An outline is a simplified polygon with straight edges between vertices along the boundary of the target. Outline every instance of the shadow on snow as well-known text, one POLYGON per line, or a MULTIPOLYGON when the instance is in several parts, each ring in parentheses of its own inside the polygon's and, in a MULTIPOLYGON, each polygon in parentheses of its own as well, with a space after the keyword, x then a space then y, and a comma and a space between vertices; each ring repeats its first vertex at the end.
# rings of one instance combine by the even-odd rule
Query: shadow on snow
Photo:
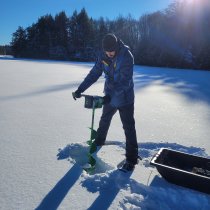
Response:
POLYGON ((172 88, 170 90, 183 95, 193 102, 198 101, 203 101, 210 104, 210 71, 193 70, 165 68, 154 67, 140 66, 135 66, 134 75, 135 91, 139 91, 144 88, 154 84, 158 84, 160 86, 168 86, 172 88))
MULTIPOLYGON (((127 203, 135 202, 136 205, 146 209, 155 206, 159 205, 166 199, 171 199, 172 207, 173 207, 175 200, 168 193, 174 193, 181 198, 183 196, 187 197, 195 194, 195 192, 181 187, 178 188, 159 177, 155 177, 149 186, 146 186, 130 178, 133 173, 124 173, 118 170, 112 168, 106 163, 102 162, 98 165, 104 165, 97 173, 90 175, 84 173, 81 166, 87 161, 83 152, 87 152, 88 148, 84 143, 80 144, 68 144, 65 148, 59 150, 57 157, 58 160, 62 160, 66 159, 74 164, 72 167, 58 182, 54 187, 45 197, 36 209, 37 210, 44 210, 48 209, 52 210, 57 209, 67 194, 76 182, 81 176, 83 174, 81 183, 89 192, 94 193, 98 192, 99 194, 95 201, 91 205, 88 209, 108 209, 120 191, 130 188, 131 193, 138 197, 134 202, 133 197, 127 196, 120 205, 125 207, 127 203), (166 193, 160 193, 159 204, 155 203, 158 200, 153 198, 162 190, 165 189, 166 193), (144 200, 140 199, 142 195, 148 198, 144 200)), ((139 144, 139 153, 143 158, 143 163, 145 159, 151 159, 154 154, 162 147, 168 148, 196 155, 204 156, 208 156, 203 148, 189 147, 174 143, 158 143, 148 142, 139 144)), ((123 148, 126 146, 122 141, 107 141, 107 145, 116 145, 123 148)), ((196 196, 201 198, 199 199, 206 199, 206 197, 196 192, 196 196)), ((144 164, 146 167, 150 167, 147 160, 144 164)), ((183 202, 185 208, 189 203, 183 202)), ((166 207, 166 209, 170 207, 166 207)))

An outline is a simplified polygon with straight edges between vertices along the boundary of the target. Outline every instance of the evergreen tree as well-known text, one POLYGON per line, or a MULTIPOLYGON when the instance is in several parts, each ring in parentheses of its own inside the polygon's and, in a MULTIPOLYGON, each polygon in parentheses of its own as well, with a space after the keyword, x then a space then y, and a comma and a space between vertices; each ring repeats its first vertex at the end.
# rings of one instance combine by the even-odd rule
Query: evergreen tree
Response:
POLYGON ((94 40, 94 36, 93 34, 94 30, 92 21, 90 20, 88 16, 85 9, 82 9, 80 13, 78 14, 77 19, 77 37, 76 41, 77 45, 75 46, 76 48, 76 58, 80 60, 82 59, 87 60, 89 60, 89 55, 87 54, 91 51, 89 49, 93 43, 92 40, 94 40))
POLYGON ((77 38, 78 30, 78 25, 77 20, 78 14, 76 10, 75 10, 69 21, 69 41, 68 48, 70 53, 70 57, 73 58, 74 58, 74 56, 76 52, 78 44, 78 36, 77 38))
POLYGON ((26 44, 27 42, 26 53, 26 57, 32 58, 36 58, 39 53, 39 42, 37 30, 38 30, 37 28, 37 24, 32 24, 34 25, 27 27, 29 28, 26 28, 27 39, 26 44))
POLYGON ((11 43, 13 52, 15 57, 23 57, 25 56, 26 46, 26 41, 27 43, 26 36, 27 38, 26 33, 26 32, 23 28, 19 26, 17 30, 13 34, 12 41, 11 43))
POLYGON ((100 50, 101 48, 101 41, 105 35, 106 34, 108 33, 108 28, 107 24, 108 20, 105 21, 103 17, 100 17, 99 20, 98 20, 94 22, 95 30, 96 37, 95 38, 96 49, 100 50))
POLYGON ((37 24, 36 25, 37 29, 36 34, 37 32, 38 51, 36 56, 40 58, 49 58, 49 50, 50 46, 52 43, 53 37, 52 39, 53 33, 53 19, 51 15, 47 15, 40 18, 39 19, 37 24))
POLYGON ((69 21, 64 11, 62 12, 61 12, 57 15, 55 17, 53 29, 53 43, 50 47, 49 49, 50 53, 50 58, 59 59, 63 59, 67 60, 68 58, 68 23, 69 21))

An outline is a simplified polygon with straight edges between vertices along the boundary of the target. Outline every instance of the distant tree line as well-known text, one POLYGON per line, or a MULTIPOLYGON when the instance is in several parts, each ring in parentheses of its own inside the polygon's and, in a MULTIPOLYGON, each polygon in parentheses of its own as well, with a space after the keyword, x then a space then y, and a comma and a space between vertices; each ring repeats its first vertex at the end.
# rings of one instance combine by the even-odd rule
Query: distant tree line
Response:
POLYGON ((98 51, 101 50, 101 41, 104 35, 109 32, 114 33, 128 45, 129 45, 134 55, 136 64, 154 66, 170 67, 181 68, 210 69, 210 0, 200 0, 193 3, 182 1, 177 1, 168 6, 165 10, 141 16, 138 20, 134 19, 131 15, 127 17, 120 16, 114 20, 105 19, 102 17, 96 20, 89 17, 85 9, 82 9, 79 13, 76 11, 69 17, 62 11, 54 17, 50 14, 40 17, 37 22, 26 28, 19 27, 13 35, 11 44, 14 56, 19 57, 46 59, 74 60, 85 61, 94 61, 98 51))
POLYGON ((12 55, 12 50, 11 46, 7 45, 3 45, 1 46, 0 47, 0 55, 12 55))

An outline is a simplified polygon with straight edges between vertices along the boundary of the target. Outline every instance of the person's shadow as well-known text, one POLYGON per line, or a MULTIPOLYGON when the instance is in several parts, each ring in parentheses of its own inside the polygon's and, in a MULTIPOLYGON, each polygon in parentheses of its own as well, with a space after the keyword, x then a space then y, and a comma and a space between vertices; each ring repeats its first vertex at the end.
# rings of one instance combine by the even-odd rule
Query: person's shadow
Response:
MULTIPOLYGON (((60 149, 58 154, 57 155, 57 159, 60 160, 67 159, 71 158, 72 159, 76 162, 72 167, 58 182, 53 188, 43 199, 39 205, 36 209, 37 210, 53 210, 57 209, 69 191, 73 186, 79 178, 83 171, 82 167, 86 162, 87 164, 87 159, 85 155, 83 154, 86 154, 89 148, 90 147, 79 144, 73 144, 73 146, 71 145, 67 145, 64 149, 60 149)), ((101 160, 97 158, 97 167, 95 171, 93 172, 96 174, 105 172, 105 171, 113 169, 113 167, 112 167, 101 160)), ((101 149, 100 146, 95 154, 97 154, 97 152, 101 149)))
POLYGON ((86 188, 89 192, 93 193, 95 192, 99 192, 99 195, 95 200, 90 207, 87 207, 88 210, 97 210, 95 209, 105 210, 109 209, 109 208, 115 199, 118 193, 129 184, 131 175, 132 175, 132 172, 128 172, 126 173, 117 169, 112 171, 111 171, 108 176, 100 176, 100 182, 95 178, 87 179, 83 181, 82 186, 86 188))
MULTIPOLYGON (((132 173, 131 172, 125 173, 118 170, 115 170, 111 172, 110 176, 106 176, 101 178, 101 182, 97 184, 96 183, 95 177, 83 181, 82 186, 86 188, 90 192, 99 192, 99 195, 89 208, 86 208, 90 210, 100 209, 100 210, 104 209, 108 209, 121 189, 126 186, 132 173), (115 183, 113 186, 113 182, 115 183)), ((79 165, 75 164, 73 166, 64 176, 53 188, 45 197, 36 209, 37 210, 56 210, 62 202, 65 197, 69 191, 73 186, 79 178, 82 172, 82 168, 79 165)))
MULTIPOLYGON (((88 192, 94 193, 98 192, 99 194, 93 203, 86 209, 93 210, 98 209, 102 210, 108 209, 111 205, 120 191, 121 189, 125 189, 133 183, 137 187, 133 189, 137 193, 138 188, 140 185, 136 181, 131 179, 132 172, 125 173, 113 168, 99 159, 97 161, 99 165, 96 173, 81 181, 81 185, 86 188, 88 192)), ((37 210, 53 210, 57 209, 67 194, 74 185, 81 175, 83 171, 81 164, 87 160, 80 158, 83 157, 88 148, 81 144, 72 144, 67 146, 63 149, 58 152, 58 160, 60 160, 72 158, 77 160, 70 170, 64 175, 47 195, 43 199, 36 209, 37 210)), ((161 143, 147 142, 139 144, 140 152, 141 157, 143 157, 143 164, 145 167, 149 167, 146 161, 144 164, 144 159, 151 157, 151 151, 158 151, 161 147, 168 148, 178 150, 185 151, 191 154, 200 154, 202 157, 207 155, 203 149, 194 147, 188 147, 174 143, 161 143)), ((159 184, 162 188, 166 185, 164 180, 159 178, 158 182, 152 181, 152 186, 159 184)), ((108 146, 110 144, 116 145, 120 147, 124 147, 124 144, 121 142, 115 141, 113 142, 107 142, 108 146)), ((143 191, 142 187, 139 188, 143 191)))
POLYGON ((82 168, 78 166, 80 165, 74 164, 72 168, 66 173, 62 179, 58 181, 58 182, 54 187, 45 197, 36 209, 37 210, 53 210, 57 209, 69 191, 76 182, 81 174, 82 172, 82 168))

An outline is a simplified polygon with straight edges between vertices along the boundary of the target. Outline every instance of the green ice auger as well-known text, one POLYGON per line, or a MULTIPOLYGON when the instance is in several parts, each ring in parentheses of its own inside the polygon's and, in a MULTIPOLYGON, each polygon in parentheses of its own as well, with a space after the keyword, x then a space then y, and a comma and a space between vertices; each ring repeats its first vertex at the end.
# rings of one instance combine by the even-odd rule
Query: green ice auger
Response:
POLYGON ((87 167, 82 168, 89 173, 93 172, 95 169, 96 161, 92 154, 95 152, 96 152, 97 148, 95 143, 94 140, 96 139, 97 133, 95 129, 94 131, 94 123, 95 109, 100 108, 102 108, 103 102, 103 97, 97 96, 84 95, 82 94, 81 96, 85 97, 85 103, 84 107, 88 109, 92 109, 92 117, 90 131, 90 140, 87 141, 87 143, 89 146, 89 151, 87 155, 88 155, 88 162, 89 166, 87 167))

